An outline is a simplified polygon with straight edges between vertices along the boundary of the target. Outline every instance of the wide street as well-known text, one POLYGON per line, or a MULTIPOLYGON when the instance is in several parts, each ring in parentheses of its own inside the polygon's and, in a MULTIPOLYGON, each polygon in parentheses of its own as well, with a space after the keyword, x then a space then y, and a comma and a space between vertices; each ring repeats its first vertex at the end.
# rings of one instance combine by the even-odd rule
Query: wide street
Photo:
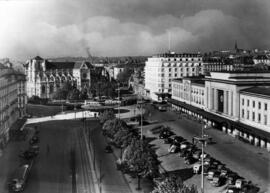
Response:
MULTIPOLYGON (((215 129, 211 129, 204 132, 212 136, 216 144, 211 145, 207 145, 206 152, 227 165, 230 169, 237 172, 248 180, 252 181, 260 187, 262 192, 270 191, 270 185, 269 181, 270 177, 270 160, 269 153, 265 149, 261 149, 242 142, 222 132, 215 129)), ((169 111, 165 112, 160 112, 155 109, 149 105, 148 108, 150 112, 148 119, 153 120, 158 120, 159 124, 163 123, 162 124, 170 126, 176 134, 180 135, 191 141, 193 136, 199 136, 201 133, 201 125, 197 121, 185 118, 179 119, 179 116, 173 112, 169 111)), ((148 125, 150 126, 145 126, 145 132, 147 132, 147 128, 149 129, 153 127, 153 125, 148 125)))
MULTIPOLYGON (((83 122, 78 120, 76 121, 72 120, 66 121, 52 121, 30 125, 27 125, 27 128, 37 125, 40 131, 39 135, 40 137, 40 153, 36 158, 28 180, 26 188, 24 192, 29 193, 94 193, 94 183, 98 183, 98 181, 93 179, 91 174, 93 170, 90 166, 90 161, 87 152, 86 144, 82 134, 83 122)), ((99 178, 99 171, 101 171, 101 188, 102 192, 119 193, 129 193, 129 187, 121 173, 116 170, 114 162, 114 158, 112 154, 105 154, 104 149, 106 143, 100 132, 98 122, 96 121, 88 121, 87 125, 92 130, 91 134, 93 134, 92 138, 96 144, 95 147, 96 170, 100 170, 96 173, 99 178)), ((0 158, 1 170, 0 179, 1 177, 0 192, 3 193, 8 192, 7 187, 7 180, 11 177, 14 170, 19 166, 20 162, 18 155, 20 150, 25 150, 28 146, 27 139, 26 141, 10 142, 0 158)))

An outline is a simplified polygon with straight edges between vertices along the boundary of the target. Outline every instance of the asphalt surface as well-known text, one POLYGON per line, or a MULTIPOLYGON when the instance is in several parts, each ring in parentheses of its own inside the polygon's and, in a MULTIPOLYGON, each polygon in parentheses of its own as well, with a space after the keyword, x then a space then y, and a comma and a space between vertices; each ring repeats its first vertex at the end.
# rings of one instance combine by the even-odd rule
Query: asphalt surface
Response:
MULTIPOLYGON (((250 180, 256 184, 261 188, 261 192, 270 192, 270 159, 269 154, 266 150, 246 144, 222 132, 215 129, 206 130, 205 133, 211 135, 216 144, 206 146, 206 152, 217 159, 224 163, 232 170, 237 172, 248 180, 250 180)), ((177 134, 182 136, 191 141, 193 136, 199 136, 201 133, 201 125, 196 121, 192 119, 182 118, 179 119, 177 114, 169 111, 165 112, 160 112, 148 105, 148 109, 150 113, 149 119, 154 120, 158 120, 159 124, 169 125, 177 134)))
MULTIPOLYGON (((40 148, 40 152, 34 161, 24 193, 95 193, 94 183, 102 184, 99 186, 102 193, 129 193, 130 191, 128 184, 125 180, 120 172, 116 170, 115 163, 115 157, 111 154, 105 153, 104 149, 107 143, 102 135, 98 121, 90 121, 85 125, 91 130, 91 139, 94 143, 95 155, 95 169, 98 177, 98 181, 93 179, 91 173, 94 169, 90 167, 91 158, 88 156, 85 139, 83 135, 83 122, 71 120, 69 121, 53 121, 29 125, 25 128, 38 126, 40 140, 39 144, 40 148)), ((25 141, 21 141, 11 142, 5 150, 0 158, 1 169, 0 176, 0 192, 4 193, 8 192, 7 183, 11 177, 13 172, 20 164, 19 154, 20 150, 25 150, 28 146, 28 141, 33 132, 33 129, 29 129, 32 130, 25 141)))
POLYGON ((95 165, 95 169, 99 172, 97 172, 99 177, 101 177, 100 180, 101 187, 102 193, 130 193, 131 191, 129 187, 128 183, 123 176, 121 172, 116 170, 115 159, 116 159, 113 154, 114 153, 107 153, 104 151, 107 144, 107 143, 104 137, 101 133, 100 125, 95 125, 97 126, 91 127, 90 140, 92 143, 95 150, 94 153, 95 165))

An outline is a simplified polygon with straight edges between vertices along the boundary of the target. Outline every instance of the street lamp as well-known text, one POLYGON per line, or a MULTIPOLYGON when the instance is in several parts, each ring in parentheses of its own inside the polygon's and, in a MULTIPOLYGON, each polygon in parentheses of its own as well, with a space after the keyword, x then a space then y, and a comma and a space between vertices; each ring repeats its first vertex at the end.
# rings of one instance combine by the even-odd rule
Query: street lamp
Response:
POLYGON ((194 139, 195 139, 201 143, 202 147, 201 146, 202 151, 201 162, 201 193, 204 193, 204 149, 205 143, 207 139, 204 135, 204 130, 206 127, 205 123, 203 121, 201 128, 201 137, 194 137, 194 139))
POLYGON ((120 119, 120 88, 119 87, 120 83, 118 81, 118 119, 120 119))

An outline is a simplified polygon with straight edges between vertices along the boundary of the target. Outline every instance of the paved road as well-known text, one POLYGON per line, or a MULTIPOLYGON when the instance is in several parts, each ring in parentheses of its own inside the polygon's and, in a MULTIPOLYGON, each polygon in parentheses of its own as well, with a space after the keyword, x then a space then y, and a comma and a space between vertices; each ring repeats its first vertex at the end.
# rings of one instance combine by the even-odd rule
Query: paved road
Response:
MULTIPOLYGON (((82 131, 83 126, 83 122, 72 120, 66 120, 64 121, 52 121, 29 125, 26 127, 37 125, 40 131, 39 135, 40 137, 40 154, 36 159, 29 178, 26 188, 24 192, 28 193, 96 193, 94 186, 94 184, 99 182, 92 178, 91 172, 94 172, 90 166, 90 161, 82 131)), ((106 143, 100 132, 100 126, 98 121, 88 121, 87 126, 90 128, 95 149, 96 168, 98 177, 99 177, 99 170, 101 171, 102 193, 128 193, 131 192, 127 183, 120 172, 116 170, 113 154, 108 154, 104 152, 104 150, 106 143)), ((5 150, 0 158, 1 169, 0 176, 0 193, 6 193, 7 191, 6 182, 8 178, 20 163, 18 156, 20 149, 26 149, 28 145, 27 141, 21 141, 19 142, 11 142, 5 150)))
MULTIPOLYGON (((212 129, 205 132, 212 135, 217 144, 206 146, 206 152, 207 152, 224 163, 230 168, 249 180, 251 180, 256 183, 262 188, 262 192, 270 192, 270 159, 269 154, 263 149, 257 148, 239 141, 234 138, 214 129, 212 129)), ((176 132, 178 134, 190 140, 194 135, 200 135, 201 131, 201 127, 196 121, 183 118, 182 119, 178 119, 176 114, 172 112, 160 112, 150 107, 151 116, 150 119, 159 121, 173 128, 176 132)))
POLYGON ((94 145, 93 147, 95 150, 95 167, 97 171, 100 171, 101 175, 102 193, 131 193, 128 183, 124 178, 121 172, 117 171, 116 169, 115 162, 115 158, 112 153, 105 153, 104 149, 107 144, 104 137, 102 136, 100 127, 101 126, 97 125, 95 127, 91 127, 91 137, 90 139, 94 145))

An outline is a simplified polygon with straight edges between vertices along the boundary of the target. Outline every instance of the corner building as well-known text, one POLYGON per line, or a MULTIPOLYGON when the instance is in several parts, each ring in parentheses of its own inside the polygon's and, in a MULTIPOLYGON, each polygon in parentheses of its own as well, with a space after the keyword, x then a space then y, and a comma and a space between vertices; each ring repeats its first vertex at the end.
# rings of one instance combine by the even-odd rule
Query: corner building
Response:
POLYGON ((25 86, 26 80, 25 75, 9 67, 0 64, 0 124, 0 149, 3 149, 7 143, 10 137, 10 130, 15 123, 17 121, 25 115, 26 111, 26 101, 27 103, 26 97, 25 86))
POLYGON ((162 100, 166 98, 171 96, 172 92, 172 80, 178 78, 189 76, 197 76, 203 74, 202 61, 202 57, 200 54, 192 53, 187 53, 179 54, 172 52, 169 53, 159 54, 148 59, 145 64, 145 85, 146 95, 153 100, 157 101, 162 100))

